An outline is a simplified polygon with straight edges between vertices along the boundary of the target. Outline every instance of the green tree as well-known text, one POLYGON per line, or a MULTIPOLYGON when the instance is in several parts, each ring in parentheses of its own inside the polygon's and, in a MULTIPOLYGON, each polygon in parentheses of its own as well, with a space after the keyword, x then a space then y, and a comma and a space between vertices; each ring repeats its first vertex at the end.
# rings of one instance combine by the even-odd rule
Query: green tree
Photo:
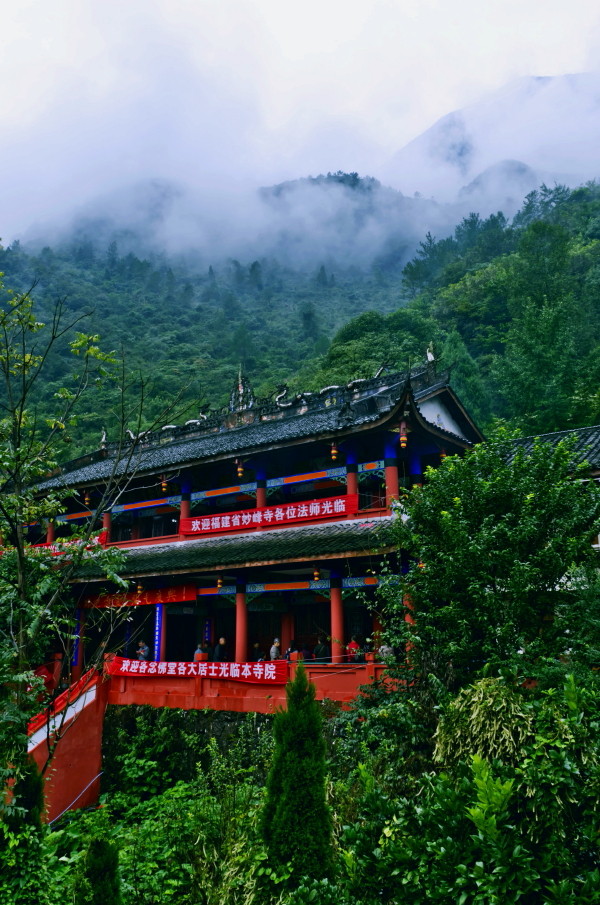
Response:
POLYGON ((121 905, 121 895, 120 880, 118 870, 119 858, 117 846, 108 839, 101 837, 95 837, 90 840, 85 859, 83 875, 75 885, 74 896, 75 905, 121 905))
MULTIPOLYGON (((95 541, 102 513, 110 507, 131 478, 116 477, 119 467, 128 472, 138 444, 125 438, 125 426, 133 426, 139 435, 144 399, 143 389, 98 346, 98 337, 77 330, 84 316, 69 317, 59 300, 46 324, 40 321, 31 293, 6 293, 0 285, 0 510, 1 553, 0 558, 0 840, 0 900, 7 895, 12 903, 30 902, 33 887, 43 896, 43 877, 36 867, 30 884, 24 882, 39 859, 40 831, 34 816, 39 810, 39 782, 27 758, 27 728, 30 717, 52 703, 52 697, 33 673, 51 650, 62 647, 64 670, 68 669, 74 629, 70 584, 83 562, 94 559, 109 579, 124 587, 117 573, 122 557, 117 549, 104 549, 95 541), (79 531, 48 549, 31 542, 27 526, 44 525, 63 510, 68 489, 41 489, 50 472, 55 471, 76 415, 77 406, 88 391, 95 390, 109 380, 119 385, 121 394, 120 426, 113 473, 107 480, 97 508, 79 531), (39 401, 45 387, 46 368, 56 346, 66 345, 74 363, 68 380, 56 389, 41 415, 39 401)), ((49 754, 44 773, 63 732, 60 720, 49 740, 49 754)), ((67 671, 62 678, 69 682, 67 671)))
POLYGON ((275 747, 271 769, 267 780, 265 805, 261 817, 261 831, 273 864, 284 869, 289 865, 293 882, 302 876, 317 878, 328 876, 332 866, 332 824, 325 793, 325 744, 322 733, 322 719, 319 706, 315 699, 315 687, 309 680, 302 664, 297 667, 295 678, 286 687, 287 710, 279 710, 275 716, 273 727, 275 747))
POLYGON ((396 542, 404 551, 410 566, 398 584, 386 583, 387 610, 396 643, 410 644, 410 659, 422 676, 433 674, 450 687, 461 686, 481 674, 493 674, 501 670, 513 670, 524 676, 541 676, 545 669, 554 669, 576 657, 580 632, 596 633, 600 619, 597 600, 588 590, 597 583, 595 554, 589 541, 600 525, 600 493, 594 482, 585 482, 585 466, 578 464, 571 444, 565 441, 553 445, 539 441, 527 445, 500 433, 489 442, 481 444, 461 458, 449 456, 438 470, 428 469, 425 487, 415 489, 407 498, 393 530, 396 542), (591 623, 583 617, 591 602, 594 598, 591 623))

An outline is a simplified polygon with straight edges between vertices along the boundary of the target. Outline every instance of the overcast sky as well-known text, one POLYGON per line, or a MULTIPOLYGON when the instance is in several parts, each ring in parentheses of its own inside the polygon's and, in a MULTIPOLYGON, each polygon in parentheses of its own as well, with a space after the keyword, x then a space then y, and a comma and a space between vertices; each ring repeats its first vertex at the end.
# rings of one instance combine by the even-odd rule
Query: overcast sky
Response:
POLYGON ((0 234, 6 242, 35 222, 48 220, 99 193, 147 176, 174 178, 219 192, 226 182, 233 193, 238 185, 275 183, 284 179, 344 168, 375 176, 392 154, 446 113, 470 103, 520 75, 556 75, 599 68, 600 57, 600 3, 596 0, 274 0, 20 0, 10 4, 4 0, 0 14, 1 53, 0 234))

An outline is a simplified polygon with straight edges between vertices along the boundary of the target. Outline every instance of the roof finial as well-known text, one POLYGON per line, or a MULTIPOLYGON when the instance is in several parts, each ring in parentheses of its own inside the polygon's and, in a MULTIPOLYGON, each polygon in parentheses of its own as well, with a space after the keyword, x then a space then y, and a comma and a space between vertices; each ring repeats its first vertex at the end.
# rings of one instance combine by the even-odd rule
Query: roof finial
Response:
POLYGON ((254 405, 255 399, 251 385, 243 373, 242 365, 240 364, 236 383, 233 388, 230 397, 229 408, 231 412, 239 412, 250 408, 254 405))

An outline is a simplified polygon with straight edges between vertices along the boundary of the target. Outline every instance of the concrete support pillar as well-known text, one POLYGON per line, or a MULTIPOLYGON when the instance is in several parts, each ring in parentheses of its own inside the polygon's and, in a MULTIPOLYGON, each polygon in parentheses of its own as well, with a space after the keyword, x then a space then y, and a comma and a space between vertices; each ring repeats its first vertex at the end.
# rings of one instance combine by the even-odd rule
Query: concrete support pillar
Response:
POLYGON ((256 493, 256 508, 267 507, 267 485, 266 472, 264 468, 257 468, 256 473, 257 490, 256 493))
POLYGON ((384 453, 385 482, 386 490, 386 507, 390 509, 393 500, 397 499, 399 495, 399 483, 397 457, 396 439, 386 441, 384 453))
POLYGON ((106 543, 110 542, 111 538, 112 512, 108 511, 104 511, 102 515, 102 531, 105 532, 105 541, 106 543))
POLYGON ((56 530, 54 522, 48 521, 46 525, 46 544, 52 544, 55 540, 56 530))
POLYGON ((330 584, 330 604, 331 626, 331 641, 332 663, 344 663, 345 649, 344 620, 342 592, 342 582, 341 577, 337 577, 332 574, 330 584))
POLYGON ((238 584, 236 588, 236 603, 235 601, 236 613, 235 646, 235 662, 246 662, 248 654, 248 615, 246 593, 245 585, 238 584))
POLYGON ((289 648, 291 641, 294 637, 294 622, 293 615, 291 612, 287 612, 282 615, 281 624, 281 639, 280 637, 281 644, 280 646, 282 654, 289 648))

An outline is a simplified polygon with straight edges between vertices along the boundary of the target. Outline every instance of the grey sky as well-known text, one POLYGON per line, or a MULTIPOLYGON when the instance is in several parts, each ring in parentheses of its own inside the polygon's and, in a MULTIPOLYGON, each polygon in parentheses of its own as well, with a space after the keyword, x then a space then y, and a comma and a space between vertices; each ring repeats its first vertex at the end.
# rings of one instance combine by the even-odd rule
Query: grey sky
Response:
POLYGON ((323 0, 89 0, 4 0, 0 14, 2 40, 0 176, 2 207, 0 233, 7 241, 36 221, 47 220, 99 193, 147 176, 174 178, 218 192, 226 181, 231 195, 238 185, 273 183, 284 179, 336 169, 355 170, 376 176, 393 154, 441 116, 522 75, 556 75, 597 68, 600 57, 600 4, 595 0, 323 0))

